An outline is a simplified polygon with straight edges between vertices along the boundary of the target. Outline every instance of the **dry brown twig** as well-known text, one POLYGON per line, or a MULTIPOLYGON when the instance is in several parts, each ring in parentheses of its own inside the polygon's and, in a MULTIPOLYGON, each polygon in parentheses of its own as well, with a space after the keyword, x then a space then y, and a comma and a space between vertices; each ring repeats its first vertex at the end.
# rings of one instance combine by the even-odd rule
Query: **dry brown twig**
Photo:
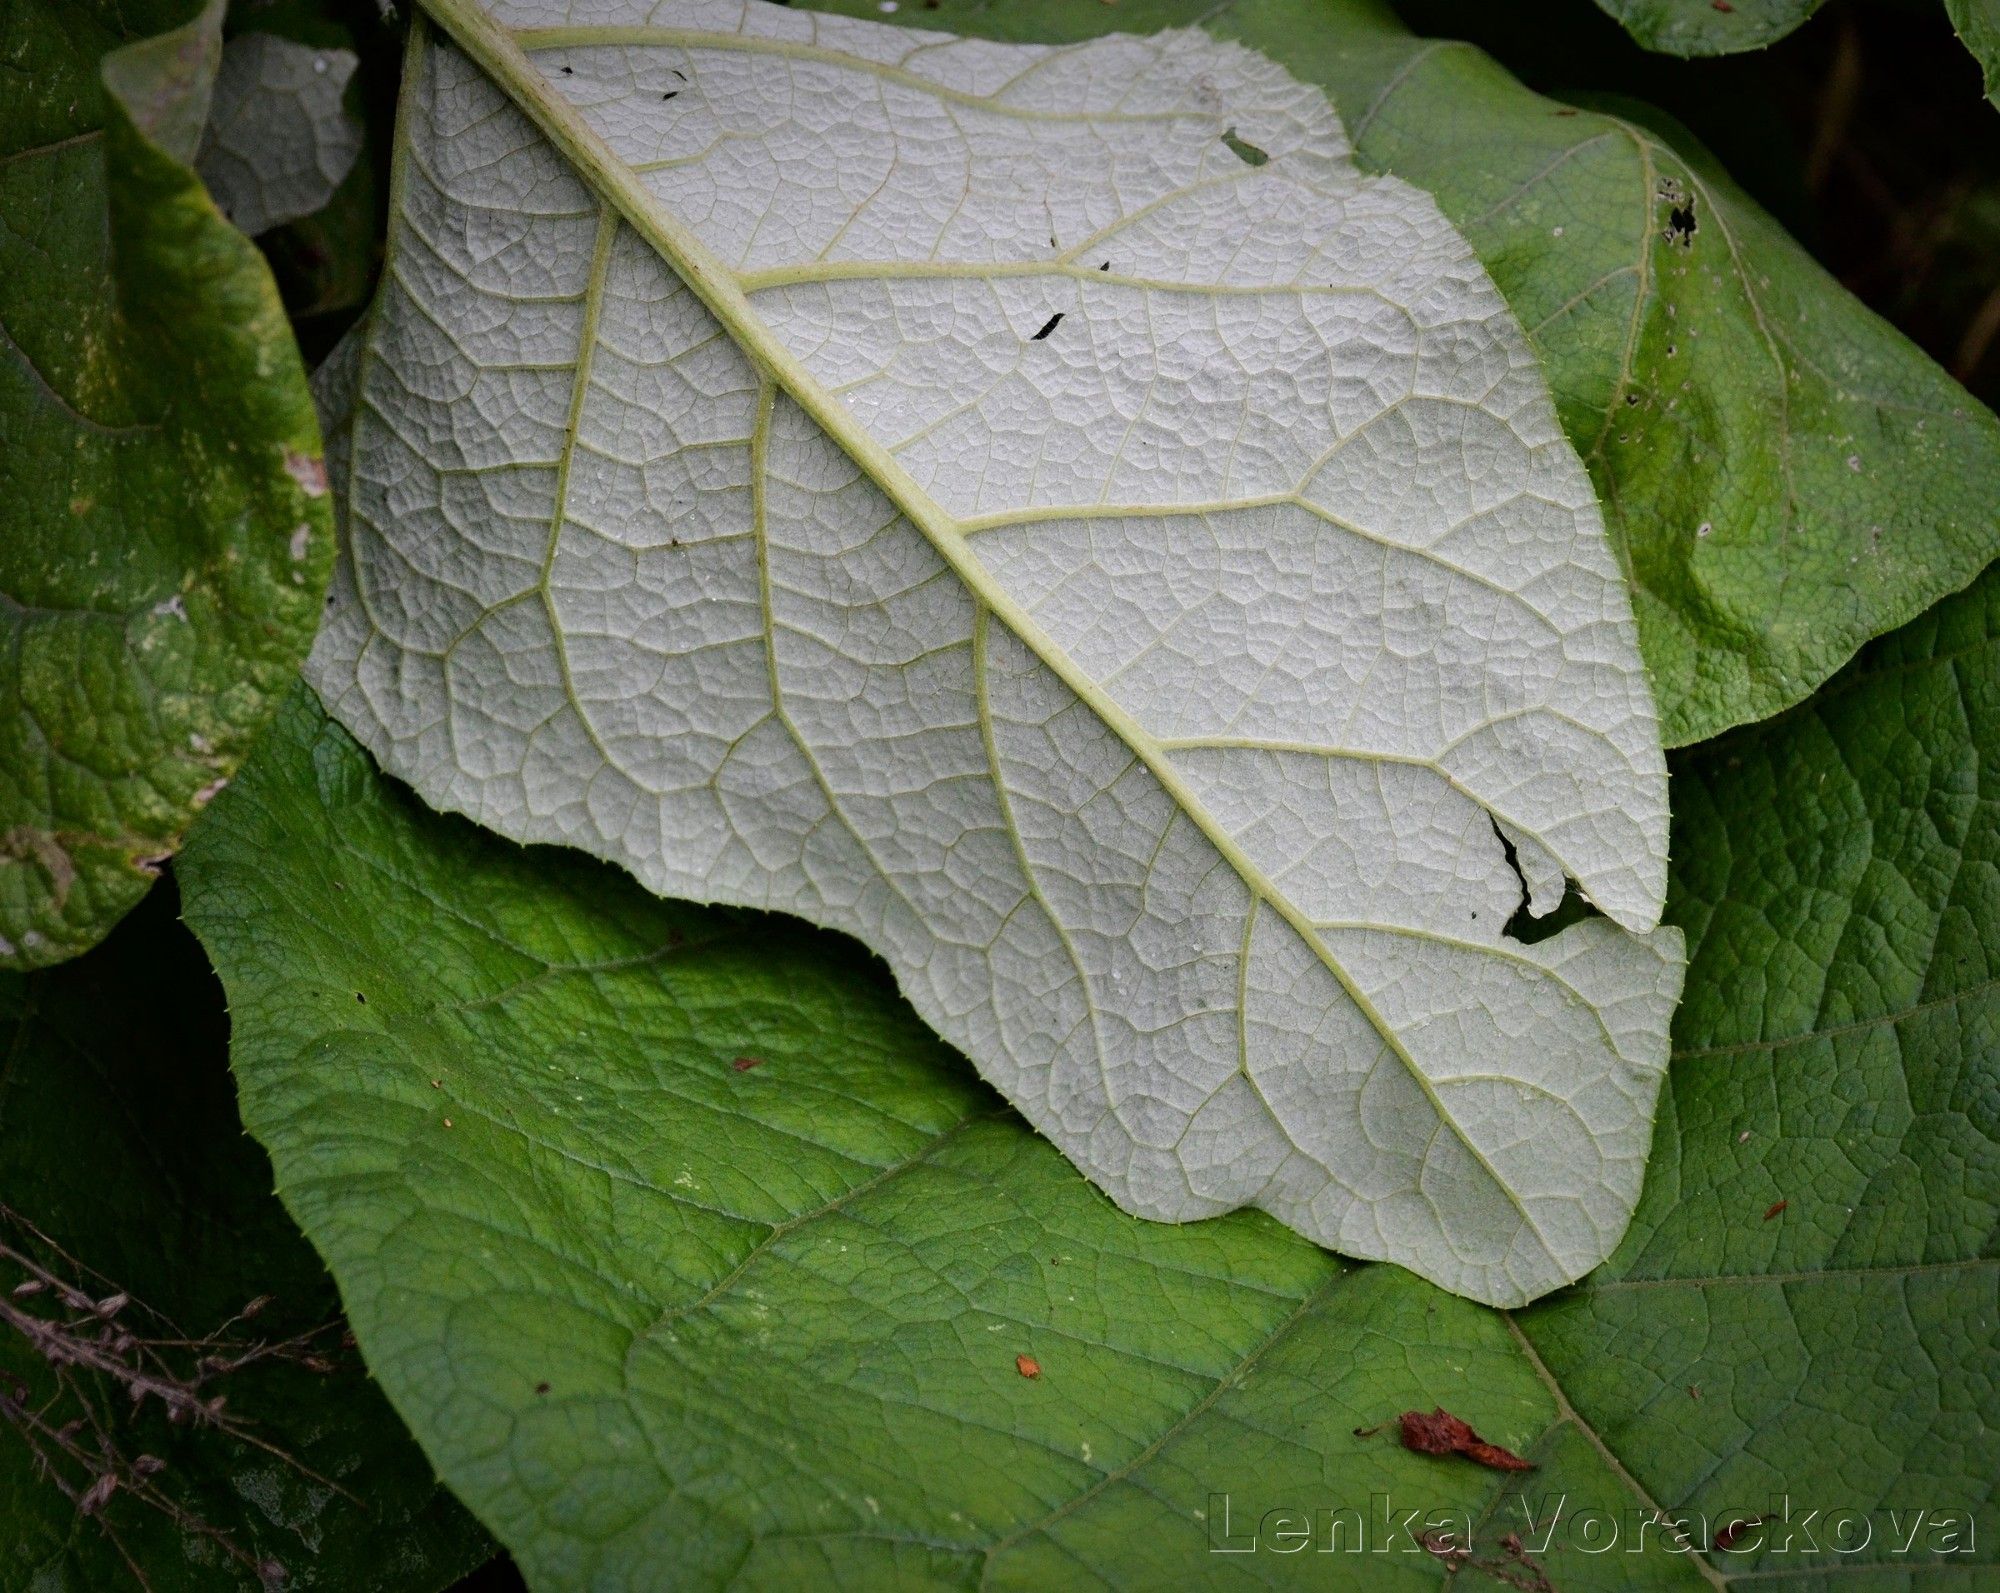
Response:
POLYGON ((36 1472, 96 1523, 142 1588, 152 1585, 106 1513, 108 1504, 121 1492, 163 1515, 182 1531, 202 1538, 269 1587, 283 1586, 289 1575, 280 1561, 255 1555, 174 1497, 167 1484, 167 1462, 133 1446, 134 1419, 154 1401, 170 1424, 212 1428, 269 1454, 299 1474, 351 1499, 349 1491, 299 1461, 228 1409, 228 1395, 215 1386, 254 1364, 285 1363, 324 1376, 338 1369, 325 1341, 342 1333, 337 1320, 276 1341, 242 1331, 273 1302, 261 1294, 216 1328, 197 1337, 80 1262, 21 1214, 0 1203, 0 1314, 0 1326, 19 1336, 51 1374, 41 1398, 23 1379, 0 1372, 0 1416, 29 1447, 36 1472))

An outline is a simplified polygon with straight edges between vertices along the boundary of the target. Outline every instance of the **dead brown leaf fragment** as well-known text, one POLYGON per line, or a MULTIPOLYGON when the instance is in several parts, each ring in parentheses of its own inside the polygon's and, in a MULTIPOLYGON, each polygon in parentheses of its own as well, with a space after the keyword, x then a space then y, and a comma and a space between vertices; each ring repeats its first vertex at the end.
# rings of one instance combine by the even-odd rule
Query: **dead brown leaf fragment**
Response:
POLYGON ((1742 1535, 1763 1524, 1767 1517, 1760 1515, 1753 1517, 1733 1519, 1716 1534, 1713 1546, 1720 1551, 1729 1551, 1742 1535))
POLYGON ((1438 1407, 1427 1415, 1419 1411, 1405 1411, 1399 1418, 1401 1440, 1405 1448, 1415 1452, 1437 1456, 1460 1455, 1492 1469, 1515 1471, 1535 1469, 1534 1464, 1506 1449, 1482 1439, 1466 1422, 1438 1407))

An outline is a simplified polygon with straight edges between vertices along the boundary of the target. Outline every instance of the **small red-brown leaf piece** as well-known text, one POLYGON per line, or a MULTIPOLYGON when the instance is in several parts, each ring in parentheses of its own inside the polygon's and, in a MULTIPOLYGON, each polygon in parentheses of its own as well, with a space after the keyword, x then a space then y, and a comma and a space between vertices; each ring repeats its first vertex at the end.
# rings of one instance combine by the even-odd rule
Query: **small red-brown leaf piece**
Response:
POLYGON ((1017 1354, 1015 1363, 1018 1372, 1023 1378, 1036 1379, 1041 1375, 1041 1369, 1038 1362, 1032 1357, 1026 1354, 1017 1354))
POLYGON ((1760 1515, 1755 1517, 1735 1519, 1729 1522, 1715 1537, 1714 1546, 1718 1551, 1728 1551, 1743 1534, 1761 1525, 1768 1518, 1760 1515))
POLYGON ((1493 1469, 1516 1471, 1535 1469, 1534 1464, 1500 1446, 1485 1441, 1464 1421, 1439 1407, 1429 1414, 1408 1410, 1400 1416, 1401 1440, 1405 1448, 1415 1452, 1433 1455, 1460 1455, 1493 1469))

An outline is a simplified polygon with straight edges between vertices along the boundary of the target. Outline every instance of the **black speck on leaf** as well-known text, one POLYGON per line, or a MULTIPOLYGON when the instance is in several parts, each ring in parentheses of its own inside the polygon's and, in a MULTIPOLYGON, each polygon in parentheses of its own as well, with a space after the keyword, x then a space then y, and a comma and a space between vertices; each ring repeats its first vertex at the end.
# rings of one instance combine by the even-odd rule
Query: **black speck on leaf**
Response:
POLYGON ((1039 341, 1047 339, 1064 318, 1064 312, 1056 312, 1048 320, 1032 337, 1031 341, 1039 341))

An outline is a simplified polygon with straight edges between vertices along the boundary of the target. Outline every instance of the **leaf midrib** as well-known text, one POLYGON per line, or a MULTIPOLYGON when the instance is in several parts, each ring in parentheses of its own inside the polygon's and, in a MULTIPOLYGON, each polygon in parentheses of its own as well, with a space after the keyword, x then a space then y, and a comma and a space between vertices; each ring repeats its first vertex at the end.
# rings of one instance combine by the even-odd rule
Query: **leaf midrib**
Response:
MULTIPOLYGON (((1153 737, 1091 679, 971 554, 962 527, 797 359, 751 305, 736 273, 651 195, 569 101, 558 93, 528 58, 517 39, 474 0, 422 0, 424 10, 530 120, 592 189, 614 207, 702 303, 764 376, 783 390, 865 473, 922 536, 977 601, 1005 622, 1023 644, 1127 747, 1257 899, 1278 913, 1319 960, 1403 1068, 1436 1115, 1516 1213, 1558 1270, 1565 1265, 1524 1202, 1454 1117, 1404 1042, 1320 937, 1308 915, 1286 898, 1199 802, 1153 737)), ((418 57, 426 31, 419 18, 411 30, 410 55, 418 57)), ((736 35, 717 35, 716 43, 734 48, 736 35)), ((397 144, 409 146, 407 130, 397 144)))

